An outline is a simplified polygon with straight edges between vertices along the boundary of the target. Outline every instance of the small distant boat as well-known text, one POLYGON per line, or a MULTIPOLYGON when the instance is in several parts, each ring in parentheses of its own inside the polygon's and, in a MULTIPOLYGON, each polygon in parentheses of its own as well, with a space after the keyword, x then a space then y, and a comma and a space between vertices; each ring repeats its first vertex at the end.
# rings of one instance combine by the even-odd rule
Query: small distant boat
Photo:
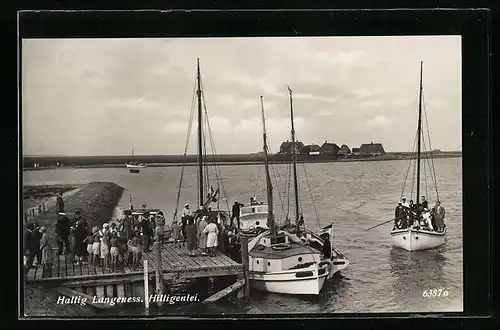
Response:
MULTIPOLYGON (((131 161, 126 163, 126 168, 146 168, 146 164, 143 162, 133 161, 131 161)), ((132 157, 134 157, 134 150, 132 147, 132 157)), ((135 173, 139 173, 137 172, 132 172, 135 173)))
MULTIPOLYGON (((423 62, 421 62, 419 102, 417 137, 417 150, 416 154, 417 158, 416 171, 416 194, 417 204, 403 205, 404 216, 391 232, 392 242, 394 246, 410 251, 414 251, 431 249, 440 246, 446 242, 446 227, 439 231, 433 227, 431 219, 432 213, 430 209, 424 207, 419 201, 420 196, 421 174, 421 143, 423 139, 422 132, 422 99, 423 89, 422 80, 423 62)), ((427 153, 428 167, 428 173, 430 173, 436 195, 436 200, 439 201, 436 177, 432 157, 432 153, 427 153)), ((427 174, 424 167, 424 176, 427 174)), ((430 140, 428 145, 430 148, 430 140)))

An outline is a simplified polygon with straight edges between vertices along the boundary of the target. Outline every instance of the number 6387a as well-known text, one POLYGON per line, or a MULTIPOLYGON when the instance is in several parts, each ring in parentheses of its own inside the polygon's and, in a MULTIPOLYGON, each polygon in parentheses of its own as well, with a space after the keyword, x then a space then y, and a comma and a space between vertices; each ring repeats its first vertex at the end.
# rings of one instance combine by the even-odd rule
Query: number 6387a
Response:
POLYGON ((424 290, 423 293, 423 297, 429 298, 436 297, 447 297, 449 294, 448 290, 446 290, 441 288, 439 289, 434 289, 424 290))

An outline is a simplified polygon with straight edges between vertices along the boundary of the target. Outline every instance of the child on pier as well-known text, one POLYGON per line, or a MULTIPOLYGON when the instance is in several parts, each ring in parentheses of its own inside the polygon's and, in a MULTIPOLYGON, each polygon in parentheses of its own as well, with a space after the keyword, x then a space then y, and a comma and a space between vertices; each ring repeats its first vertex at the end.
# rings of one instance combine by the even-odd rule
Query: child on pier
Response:
POLYGON ((94 227, 92 231, 93 231, 93 250, 92 259, 91 263, 93 267, 95 267, 99 265, 100 247, 100 236, 99 229, 98 227, 94 227))
POLYGON ((101 242, 101 253, 102 267, 108 269, 110 269, 110 247, 109 249, 110 243, 110 235, 109 231, 106 230, 103 234, 103 236, 101 242))
POLYGON ((118 255, 119 257, 119 252, 118 248, 119 246, 118 237, 116 232, 114 232, 111 234, 110 245, 111 265, 112 270, 116 269, 117 265, 118 255))
POLYGON ((132 266, 134 270, 139 266, 140 258, 141 260, 142 245, 140 241, 140 234, 139 232, 135 232, 132 239, 131 240, 131 244, 133 253, 133 257, 132 266))
POLYGON ((174 220, 172 224, 171 233, 172 236, 171 236, 174 241, 174 248, 181 248, 181 227, 178 222, 177 220, 174 220))
POLYGON ((93 239, 92 234, 89 230, 88 233, 83 243, 87 245, 88 261, 89 265, 92 265, 93 257, 93 239))

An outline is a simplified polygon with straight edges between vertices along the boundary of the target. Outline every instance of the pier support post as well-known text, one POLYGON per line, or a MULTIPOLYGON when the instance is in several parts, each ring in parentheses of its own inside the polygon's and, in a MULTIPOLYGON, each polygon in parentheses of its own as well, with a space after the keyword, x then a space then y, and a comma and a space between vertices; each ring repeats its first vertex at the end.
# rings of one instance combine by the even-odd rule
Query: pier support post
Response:
MULTIPOLYGON (((160 242, 154 242, 153 245, 154 254, 155 258, 155 268, 156 290, 156 294, 161 297, 161 295, 163 295, 164 288, 163 287, 163 274, 162 269, 161 250, 161 246, 160 242)), ((157 305, 159 306, 163 305, 162 300, 163 299, 158 299, 157 305)))
POLYGON ((241 255, 242 261, 244 268, 244 278, 245 282, 244 289, 244 300, 248 300, 250 295, 249 290, 249 268, 248 247, 248 238, 246 235, 242 235, 241 238, 241 255))
POLYGON ((145 308, 147 312, 149 309, 149 291, 148 266, 148 262, 145 258, 144 263, 144 298, 145 308))

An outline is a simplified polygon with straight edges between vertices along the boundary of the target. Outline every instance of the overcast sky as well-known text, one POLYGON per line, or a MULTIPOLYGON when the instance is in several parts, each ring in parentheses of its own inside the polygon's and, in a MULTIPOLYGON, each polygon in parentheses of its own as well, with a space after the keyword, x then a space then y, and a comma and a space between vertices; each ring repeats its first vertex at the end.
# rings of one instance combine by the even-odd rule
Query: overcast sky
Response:
MULTIPOLYGON (((380 142, 389 151, 411 151, 416 130, 420 60, 424 61, 424 93, 433 149, 461 150, 461 40, 459 36, 435 36, 429 37, 271 38, 177 39, 52 39, 22 40, 22 111, 23 153, 29 155, 127 155, 134 148, 135 154, 182 154, 184 150, 196 76, 196 58, 200 58, 206 105, 217 153, 222 154, 261 152, 260 94, 264 97, 269 141, 273 153, 290 135, 288 84, 293 89, 296 131, 298 139, 306 144, 321 144, 326 141, 358 148, 361 143, 380 142)), ((195 138, 190 141, 190 152, 196 152, 195 138)))

